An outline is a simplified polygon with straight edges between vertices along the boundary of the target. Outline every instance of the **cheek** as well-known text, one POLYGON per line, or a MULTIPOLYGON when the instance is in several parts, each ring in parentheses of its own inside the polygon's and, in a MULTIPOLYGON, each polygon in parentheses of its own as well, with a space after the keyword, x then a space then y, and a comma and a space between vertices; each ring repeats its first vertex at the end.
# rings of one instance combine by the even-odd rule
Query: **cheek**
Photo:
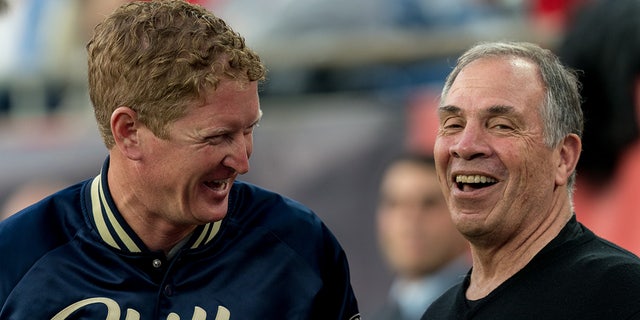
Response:
POLYGON ((382 212, 384 213, 379 213, 377 216, 377 228, 379 233, 384 234, 388 234, 393 228, 393 223, 392 214, 389 212, 382 212))
POLYGON ((172 172, 176 167, 181 165, 181 162, 179 158, 176 154, 174 148, 168 147, 163 143, 161 141, 160 143, 148 144, 145 151, 145 157, 143 163, 145 170, 154 176, 172 175, 172 172))
POLYGON ((389 236, 393 234, 393 229, 389 223, 388 215, 382 214, 377 215, 377 238, 379 244, 383 250, 389 250, 389 247, 393 247, 392 242, 393 244, 393 237, 389 236))
POLYGON ((529 155, 524 158, 526 165, 525 167, 527 179, 533 180, 552 181, 554 180, 555 169, 552 151, 546 148, 532 148, 527 150, 518 156, 529 155))
POLYGON ((432 234, 440 232, 441 229, 446 226, 445 222, 447 222, 449 218, 448 212, 447 208, 433 207, 424 212, 420 215, 419 220, 414 223, 420 227, 423 231, 428 231, 432 234))
POLYGON ((436 141, 436 143, 433 151, 433 155, 435 163, 436 170, 438 177, 439 183, 442 185, 443 178, 446 173, 449 157, 448 147, 445 146, 445 142, 441 138, 436 141))
POLYGON ((191 165, 200 168, 210 168, 216 166, 222 162, 224 158, 228 153, 227 147, 217 146, 211 145, 208 145, 189 151, 184 157, 188 158, 183 160, 187 162, 191 162, 191 165))
POLYGON ((398 234, 402 233, 403 228, 401 220, 397 213, 391 212, 386 212, 378 216, 378 231, 382 238, 392 242, 398 238, 398 234))
POLYGON ((440 159, 447 158, 448 154, 448 149, 446 139, 448 138, 444 137, 440 137, 436 139, 433 150, 434 157, 437 161, 440 159))

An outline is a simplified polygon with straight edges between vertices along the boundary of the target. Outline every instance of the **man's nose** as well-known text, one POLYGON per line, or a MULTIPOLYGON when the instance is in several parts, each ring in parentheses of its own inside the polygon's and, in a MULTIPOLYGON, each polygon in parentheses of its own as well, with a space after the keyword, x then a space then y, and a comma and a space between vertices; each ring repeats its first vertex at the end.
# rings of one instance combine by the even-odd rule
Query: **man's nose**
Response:
POLYGON ((468 123, 459 133, 455 135, 455 141, 450 148, 450 153, 453 157, 460 158, 467 160, 488 155, 491 149, 487 140, 488 134, 481 125, 477 124, 468 123))
POLYGON ((252 145, 252 141, 247 141, 246 137, 240 134, 240 137, 236 137, 233 141, 229 146, 229 150, 227 154, 223 160, 223 165, 227 167, 232 169, 240 174, 244 174, 248 172, 250 167, 249 158, 251 153, 252 145))

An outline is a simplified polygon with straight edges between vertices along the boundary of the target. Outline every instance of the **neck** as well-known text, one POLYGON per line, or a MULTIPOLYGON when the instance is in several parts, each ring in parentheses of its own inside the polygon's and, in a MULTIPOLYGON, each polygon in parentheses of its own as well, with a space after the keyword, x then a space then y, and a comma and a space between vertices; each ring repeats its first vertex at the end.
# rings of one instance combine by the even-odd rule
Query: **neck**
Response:
POLYGON ((467 298, 471 300, 477 300, 485 297, 495 289, 527 265, 533 258, 540 251, 557 236, 572 216, 568 198, 555 214, 548 215, 545 219, 527 229, 519 230, 511 237, 499 243, 490 243, 484 242, 480 245, 471 243, 471 249, 473 260, 473 266, 470 285, 466 293, 467 298))
POLYGON ((179 225, 171 222, 161 215, 150 211, 138 194, 143 188, 135 184, 135 180, 136 173, 125 170, 126 166, 116 163, 121 160, 112 155, 110 160, 111 164, 108 173, 107 179, 110 193, 119 212, 127 223, 147 247, 150 251, 162 251, 166 254, 179 243, 191 234, 196 227, 195 225, 179 225))

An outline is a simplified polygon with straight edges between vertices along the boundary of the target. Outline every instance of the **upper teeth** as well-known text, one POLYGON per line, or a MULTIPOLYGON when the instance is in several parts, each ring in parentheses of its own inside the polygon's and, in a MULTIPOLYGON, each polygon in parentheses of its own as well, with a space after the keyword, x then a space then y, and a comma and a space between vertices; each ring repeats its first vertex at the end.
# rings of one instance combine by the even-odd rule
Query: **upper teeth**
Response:
POLYGON ((485 176, 477 175, 459 175, 457 176, 456 177, 456 183, 490 183, 497 182, 497 180, 493 178, 485 176))

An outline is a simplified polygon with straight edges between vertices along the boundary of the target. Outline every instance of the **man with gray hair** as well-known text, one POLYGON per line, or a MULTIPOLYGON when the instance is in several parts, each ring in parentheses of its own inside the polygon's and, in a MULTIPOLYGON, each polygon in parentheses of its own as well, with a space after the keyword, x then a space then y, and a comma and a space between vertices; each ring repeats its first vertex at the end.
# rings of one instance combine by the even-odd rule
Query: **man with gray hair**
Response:
POLYGON ((572 203, 572 196, 576 165, 580 156, 583 118, 580 106, 579 85, 573 72, 562 65, 550 51, 528 43, 497 42, 479 44, 463 54, 445 83, 438 112, 440 124, 434 150, 439 180, 455 226, 470 241, 473 266, 463 281, 449 290, 429 307, 421 319, 640 319, 640 258, 595 235, 576 220, 572 203))

